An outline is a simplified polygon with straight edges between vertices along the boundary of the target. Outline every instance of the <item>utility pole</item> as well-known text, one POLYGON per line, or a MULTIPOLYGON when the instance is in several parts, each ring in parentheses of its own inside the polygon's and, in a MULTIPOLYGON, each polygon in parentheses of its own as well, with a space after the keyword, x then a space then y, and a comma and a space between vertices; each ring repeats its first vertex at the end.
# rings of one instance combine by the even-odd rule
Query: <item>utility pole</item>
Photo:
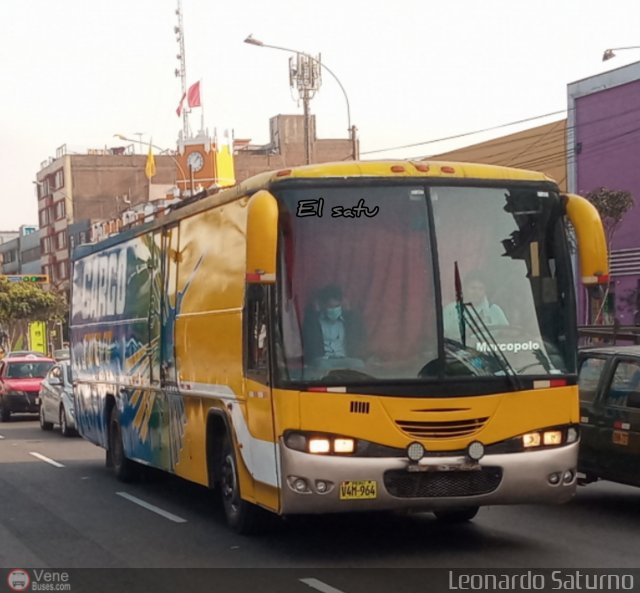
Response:
POLYGON ((317 58, 297 51, 295 57, 290 57, 289 62, 290 86, 298 91, 300 97, 303 103, 304 125, 305 163, 310 165, 312 158, 311 116, 310 111, 310 101, 321 86, 321 57, 319 53, 317 58))
MULTIPOLYGON (((181 0, 178 0, 178 6, 175 12, 178 17, 178 25, 174 27, 174 32, 176 35, 176 40, 179 45, 179 52, 176 57, 179 61, 179 68, 176 68, 174 72, 176 77, 180 77, 181 81, 181 85, 182 97, 184 97, 187 89, 186 80, 186 62, 185 55, 184 32, 182 9, 182 4, 181 0)), ((187 138, 189 135, 188 114, 191 110, 187 106, 182 108, 183 126, 183 137, 187 138)))

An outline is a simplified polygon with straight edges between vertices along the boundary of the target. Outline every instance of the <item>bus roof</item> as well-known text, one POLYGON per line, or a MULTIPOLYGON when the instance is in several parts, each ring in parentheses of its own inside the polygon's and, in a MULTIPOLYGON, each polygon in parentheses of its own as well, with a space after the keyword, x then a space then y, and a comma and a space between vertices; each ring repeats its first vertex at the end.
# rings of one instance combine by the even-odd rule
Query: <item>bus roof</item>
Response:
POLYGON ((71 259, 76 260, 95 252, 127 240, 153 229, 214 206, 230 202, 264 188, 268 189, 290 179, 374 178, 401 179, 417 178, 452 179, 503 180, 507 181, 556 183, 552 179, 539 172, 493 165, 447 161, 415 160, 372 160, 370 161, 344 161, 315 164, 284 168, 258 174, 230 188, 209 190, 186 200, 168 214, 109 237, 98 243, 80 245, 73 250, 71 259))

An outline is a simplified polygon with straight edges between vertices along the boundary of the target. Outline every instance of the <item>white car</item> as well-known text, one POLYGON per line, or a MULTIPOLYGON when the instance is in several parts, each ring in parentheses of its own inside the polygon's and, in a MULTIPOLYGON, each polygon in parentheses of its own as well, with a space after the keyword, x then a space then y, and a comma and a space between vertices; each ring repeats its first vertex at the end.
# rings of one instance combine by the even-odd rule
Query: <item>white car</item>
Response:
POLYGON ((59 424, 62 436, 69 437, 77 435, 76 431, 74 401, 72 388, 71 367, 68 361, 63 361, 54 365, 47 374, 41 384, 39 395, 40 409, 40 425, 42 430, 49 431, 53 429, 54 424, 59 424))

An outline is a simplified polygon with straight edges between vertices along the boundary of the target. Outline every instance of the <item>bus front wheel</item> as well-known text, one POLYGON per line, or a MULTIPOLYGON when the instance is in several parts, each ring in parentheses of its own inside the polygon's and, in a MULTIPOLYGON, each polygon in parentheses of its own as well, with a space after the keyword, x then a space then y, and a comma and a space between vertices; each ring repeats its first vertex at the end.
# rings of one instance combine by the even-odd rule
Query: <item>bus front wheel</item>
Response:
POLYGON ((264 525, 266 512, 257 506, 242 499, 241 495, 236 457, 229 435, 226 435, 223 441, 219 472, 219 481, 221 497, 228 525, 237 532, 241 534, 252 534, 261 531, 264 525))
POLYGON ((439 522, 450 524, 467 522, 472 520, 477 514, 479 510, 479 506, 471 506, 469 507, 446 509, 435 511, 433 512, 439 522))

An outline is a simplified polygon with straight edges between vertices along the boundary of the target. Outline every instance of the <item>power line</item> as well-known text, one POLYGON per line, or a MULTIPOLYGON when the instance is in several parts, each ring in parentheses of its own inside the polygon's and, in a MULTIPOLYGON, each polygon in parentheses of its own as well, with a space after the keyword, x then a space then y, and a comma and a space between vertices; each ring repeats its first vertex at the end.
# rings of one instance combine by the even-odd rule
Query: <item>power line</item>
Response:
POLYGON ((421 146, 449 140, 456 139, 476 134, 494 130, 547 117, 560 114, 564 114, 568 111, 566 109, 531 117, 478 130, 463 133, 446 137, 419 142, 405 145, 362 152, 360 154, 371 154, 421 146))
MULTIPOLYGON (((484 132, 507 127, 518 124, 568 112, 569 110, 561 110, 553 112, 535 116, 491 127, 441 138, 433 139, 405 145, 363 152, 361 154, 371 154, 421 146, 464 137, 484 132)), ((613 119, 626 115, 640 112, 640 107, 633 107, 633 108, 580 123, 579 128, 583 130, 594 124, 613 119)), ((514 138, 504 139, 496 138, 491 147, 497 147, 502 145, 509 146, 514 142, 514 138)), ((529 138, 533 139, 555 133, 562 133, 562 130, 552 130, 538 134, 532 134, 529 138)), ((422 155, 411 159, 421 159, 428 158, 433 155, 422 155)), ((482 158, 490 158, 494 156, 499 156, 503 153, 497 153, 488 155, 482 158)), ((578 126, 567 126, 565 131, 575 130, 578 126)), ((504 151, 505 156, 509 156, 511 151, 504 151)), ((466 146, 449 152, 470 147, 466 146)))

